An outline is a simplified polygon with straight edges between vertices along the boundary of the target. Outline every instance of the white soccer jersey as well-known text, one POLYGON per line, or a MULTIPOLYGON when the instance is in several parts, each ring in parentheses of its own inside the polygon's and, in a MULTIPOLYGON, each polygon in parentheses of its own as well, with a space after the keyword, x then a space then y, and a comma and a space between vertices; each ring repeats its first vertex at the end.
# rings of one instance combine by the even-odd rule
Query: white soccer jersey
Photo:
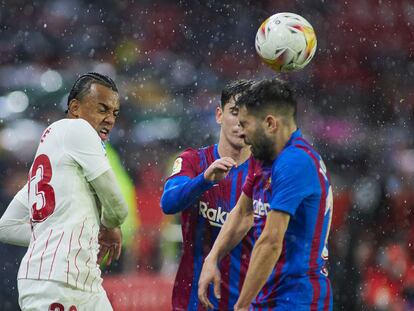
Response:
POLYGON ((54 123, 46 129, 41 138, 35 158, 29 173, 28 185, 19 192, 17 196, 18 200, 29 207, 32 226, 32 235, 28 249, 21 263, 18 274, 18 279, 50 280, 63 282, 85 291, 98 292, 101 288, 102 279, 100 270, 97 264, 98 243, 97 239, 100 225, 100 212, 96 195, 88 182, 94 179, 110 169, 103 144, 97 133, 89 123, 82 119, 64 119, 54 123))

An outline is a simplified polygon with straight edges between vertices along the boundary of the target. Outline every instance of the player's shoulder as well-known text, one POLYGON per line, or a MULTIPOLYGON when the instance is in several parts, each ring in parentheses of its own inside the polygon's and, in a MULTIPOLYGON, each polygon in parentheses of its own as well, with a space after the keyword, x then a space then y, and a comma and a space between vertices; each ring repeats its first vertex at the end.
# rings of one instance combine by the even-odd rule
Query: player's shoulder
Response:
POLYGON ((59 122, 58 126, 63 128, 65 132, 67 137, 75 137, 73 138, 79 139, 79 137, 86 138, 96 139, 100 139, 98 134, 96 131, 89 122, 83 119, 79 118, 77 119, 63 119, 56 122, 56 123, 59 122))
POLYGON ((177 158, 179 158, 187 160, 191 160, 199 158, 198 154, 198 150, 193 148, 188 148, 181 152, 177 158))
POLYGON ((193 158, 198 159, 204 155, 204 156, 208 154, 214 154, 214 151, 215 145, 211 145, 209 146, 201 147, 196 149, 191 147, 184 150, 180 155, 180 157, 189 158, 193 158))
POLYGON ((67 129, 75 131, 94 131, 94 130, 92 126, 89 122, 85 120, 80 118, 76 119, 65 118, 60 120, 56 121, 49 126, 52 128, 58 128, 67 129))
POLYGON ((311 168, 314 166, 314 162, 310 153, 305 149, 299 147, 295 145, 290 145, 283 150, 279 155, 273 165, 274 168, 281 168, 285 170, 288 168, 298 170, 306 170, 311 168))

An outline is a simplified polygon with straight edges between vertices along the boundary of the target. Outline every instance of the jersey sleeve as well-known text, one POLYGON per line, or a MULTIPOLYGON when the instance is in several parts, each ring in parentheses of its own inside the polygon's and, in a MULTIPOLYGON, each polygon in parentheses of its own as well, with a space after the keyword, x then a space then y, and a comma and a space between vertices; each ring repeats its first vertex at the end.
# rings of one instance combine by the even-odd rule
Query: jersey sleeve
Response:
POLYGON ((271 179, 272 187, 272 192, 270 204, 270 209, 285 212, 293 216, 303 199, 313 193, 318 185, 314 183, 317 182, 316 170, 311 158, 302 150, 294 149, 290 150, 286 150, 275 162, 272 168, 272 175, 271 179))
POLYGON ((0 219, 0 241, 6 243, 21 246, 27 247, 29 245, 31 236, 30 215, 28 205, 28 188, 26 184, 15 196, 0 219))
POLYGON ((14 198, 24 206, 28 209, 29 209, 28 196, 28 184, 26 183, 16 194, 14 198))
POLYGON ((182 153, 179 157, 177 157, 174 163, 171 175, 169 176, 167 180, 178 176, 186 176, 190 178, 194 178, 200 173, 197 169, 199 166, 199 161, 198 151, 194 149, 190 148, 182 153))
POLYGON ((174 214, 182 211, 192 205, 200 195, 212 187, 216 183, 208 181, 204 177, 204 172, 200 169, 198 151, 193 149, 188 149, 177 158, 171 175, 166 181, 160 203, 164 213, 169 214, 174 214))
POLYGON ((252 156, 249 158, 248 169, 248 173, 242 188, 243 193, 250 198, 252 198, 253 194, 253 189, 255 178, 256 161, 252 156))
POLYGON ((64 137, 64 150, 82 167, 86 180, 90 181, 105 173, 110 167, 109 161, 108 161, 103 143, 98 134, 88 122, 82 119, 75 119, 69 126, 71 127, 66 130, 64 137))

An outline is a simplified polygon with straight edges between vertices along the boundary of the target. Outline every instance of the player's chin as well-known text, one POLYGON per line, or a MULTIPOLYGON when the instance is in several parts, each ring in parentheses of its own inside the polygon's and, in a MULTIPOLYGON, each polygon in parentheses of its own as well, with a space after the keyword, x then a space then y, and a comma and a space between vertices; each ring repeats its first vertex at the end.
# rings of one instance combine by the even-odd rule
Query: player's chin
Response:
POLYGON ((243 148, 247 146, 247 144, 245 142, 244 138, 240 136, 236 136, 238 137, 235 137, 233 141, 233 145, 237 146, 239 148, 243 148))

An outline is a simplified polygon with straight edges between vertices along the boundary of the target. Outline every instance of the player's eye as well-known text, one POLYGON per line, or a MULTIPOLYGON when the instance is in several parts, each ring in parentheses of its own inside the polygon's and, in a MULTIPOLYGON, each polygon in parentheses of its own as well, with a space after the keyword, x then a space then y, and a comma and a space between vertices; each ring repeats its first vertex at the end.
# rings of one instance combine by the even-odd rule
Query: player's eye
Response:
POLYGON ((119 111, 116 111, 112 114, 116 117, 120 116, 119 115, 119 111))
POLYGON ((231 107, 230 112, 233 116, 237 116, 239 111, 237 108, 232 108, 231 107))

